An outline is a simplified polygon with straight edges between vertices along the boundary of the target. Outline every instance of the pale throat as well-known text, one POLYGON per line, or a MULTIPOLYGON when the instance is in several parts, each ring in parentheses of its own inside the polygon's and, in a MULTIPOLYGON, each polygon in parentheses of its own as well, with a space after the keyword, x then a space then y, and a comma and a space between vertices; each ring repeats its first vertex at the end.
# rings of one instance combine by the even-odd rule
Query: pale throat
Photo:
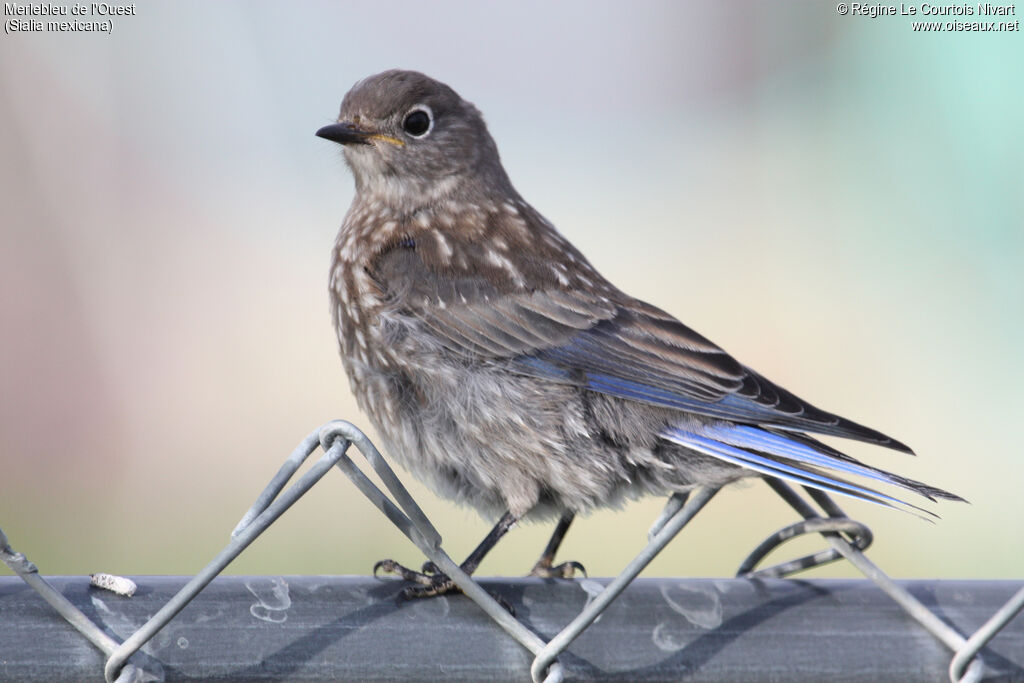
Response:
POLYGON ((430 175, 400 172, 395 166, 396 159, 389 161, 383 151, 370 146, 364 149, 346 150, 346 160, 355 177, 357 194, 356 201, 390 207, 395 214, 409 216, 426 207, 435 206, 449 198, 465 193, 466 185, 472 182, 472 178, 461 172, 430 175))

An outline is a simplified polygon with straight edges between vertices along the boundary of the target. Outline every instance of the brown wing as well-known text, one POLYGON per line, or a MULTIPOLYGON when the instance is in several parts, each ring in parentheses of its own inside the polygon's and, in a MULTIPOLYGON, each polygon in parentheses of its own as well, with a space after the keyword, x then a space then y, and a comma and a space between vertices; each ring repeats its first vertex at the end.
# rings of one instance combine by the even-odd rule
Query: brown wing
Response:
POLYGON ((479 272, 463 269, 442 273, 424 263, 413 241, 409 240, 379 255, 370 272, 393 306, 415 317, 452 352, 484 361, 503 360, 519 372, 584 387, 597 392, 723 420, 851 438, 910 452, 907 446, 876 431, 817 408, 737 362, 722 349, 661 310, 620 293, 604 281, 591 288, 549 286, 531 290, 479 272))

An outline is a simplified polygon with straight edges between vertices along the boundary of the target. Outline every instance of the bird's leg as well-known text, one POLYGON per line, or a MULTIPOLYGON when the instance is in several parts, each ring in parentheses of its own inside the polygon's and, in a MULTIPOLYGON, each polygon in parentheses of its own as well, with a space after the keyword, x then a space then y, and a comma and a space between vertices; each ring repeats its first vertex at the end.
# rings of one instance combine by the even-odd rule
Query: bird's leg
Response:
MULTIPOLYGON (((395 574, 406 580, 412 581, 418 584, 404 589, 401 594, 401 599, 408 599, 434 596, 460 591, 457 585, 446 575, 440 572, 434 563, 429 561, 423 565, 422 571, 418 572, 409 569, 392 560, 383 560, 374 565, 374 575, 379 570, 395 574)), ((472 575, 486 555, 516 522, 516 517, 507 511, 488 534, 461 564, 460 568, 468 574, 472 575)))
POLYGON ((575 515, 573 511, 566 511, 560 518, 552 535, 546 547, 532 569, 529 575, 545 578, 573 578, 577 571, 586 576, 586 571, 581 563, 573 561, 564 562, 552 567, 554 558, 575 515))

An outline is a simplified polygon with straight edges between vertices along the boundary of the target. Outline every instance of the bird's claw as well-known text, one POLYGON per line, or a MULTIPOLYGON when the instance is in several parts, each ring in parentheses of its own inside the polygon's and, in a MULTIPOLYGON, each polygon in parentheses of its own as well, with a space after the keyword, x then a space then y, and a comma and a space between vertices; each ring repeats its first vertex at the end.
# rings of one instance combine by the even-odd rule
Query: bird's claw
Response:
POLYGON ((577 573, 581 574, 585 579, 588 575, 585 568, 581 563, 574 561, 568 561, 551 567, 549 563, 538 562, 529 573, 529 576, 544 578, 556 578, 571 579, 576 577, 577 573))
POLYGON ((418 572, 407 568, 391 559, 386 559, 376 562, 373 568, 373 573, 374 577, 378 577, 378 572, 382 572, 395 575, 407 581, 411 581, 423 587, 430 587, 438 576, 448 579, 442 574, 430 574, 423 572, 418 572))
MULTIPOLYGON (((420 585, 410 586, 402 590, 398 597, 400 602, 443 595, 462 593, 461 588, 445 575, 439 573, 432 576, 433 580, 430 585, 420 585)), ((501 596, 488 591, 488 593, 499 605, 513 616, 517 613, 513 606, 501 596)))
MULTIPOLYGON (((377 562, 374 566, 373 573, 375 577, 381 572, 394 575, 417 584, 404 588, 397 597, 400 602, 423 598, 452 594, 461 593, 461 588, 451 579, 440 571, 434 563, 429 561, 424 564, 419 572, 407 568, 391 559, 386 559, 377 562)), ((507 611, 514 616, 516 611, 513 606, 500 596, 489 592, 492 597, 507 611)))
POLYGON ((398 597, 402 601, 444 595, 452 593, 460 593, 461 590, 450 578, 443 574, 435 574, 428 577, 428 583, 417 582, 419 585, 410 586, 402 590, 398 597))

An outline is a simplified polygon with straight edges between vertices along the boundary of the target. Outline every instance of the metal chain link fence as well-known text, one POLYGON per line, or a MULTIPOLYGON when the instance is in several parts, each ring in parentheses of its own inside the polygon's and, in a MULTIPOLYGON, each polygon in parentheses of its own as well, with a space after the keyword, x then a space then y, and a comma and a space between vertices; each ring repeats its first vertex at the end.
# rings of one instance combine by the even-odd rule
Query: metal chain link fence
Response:
MULTIPOLYGON (((456 564, 440 545, 443 539, 370 440, 357 427, 346 421, 332 421, 308 435, 296 448, 236 527, 228 545, 140 628, 119 643, 38 574, 38 569, 23 555, 14 551, 0 529, 0 558, 60 614, 107 657, 104 676, 109 683, 147 680, 145 668, 128 660, 186 606, 252 542, 335 466, 347 475, 356 487, 489 617, 534 656, 529 674, 535 682, 558 683, 567 673, 558 656, 595 621, 650 562, 714 496, 718 489, 700 488, 689 494, 673 494, 648 533, 648 544, 621 573, 600 590, 563 629, 547 641, 528 628, 456 564), (382 491, 348 455, 349 447, 354 446, 383 483, 387 492, 382 491), (285 485, 319 446, 325 454, 286 491, 285 485)), ((991 672, 977 653, 1024 608, 1024 587, 1015 594, 970 636, 965 636, 937 616, 862 553, 872 542, 871 530, 848 517, 826 493, 806 487, 807 498, 780 480, 768 478, 767 482, 803 519, 768 536, 741 564, 736 576, 746 578, 778 578, 845 558, 891 598, 918 623, 952 652, 948 677, 955 683, 979 681, 991 672), (760 570, 756 567, 777 546, 805 534, 820 534, 831 548, 760 570)), ((134 588, 130 581, 107 575, 94 575, 93 584, 129 596, 134 588)))

